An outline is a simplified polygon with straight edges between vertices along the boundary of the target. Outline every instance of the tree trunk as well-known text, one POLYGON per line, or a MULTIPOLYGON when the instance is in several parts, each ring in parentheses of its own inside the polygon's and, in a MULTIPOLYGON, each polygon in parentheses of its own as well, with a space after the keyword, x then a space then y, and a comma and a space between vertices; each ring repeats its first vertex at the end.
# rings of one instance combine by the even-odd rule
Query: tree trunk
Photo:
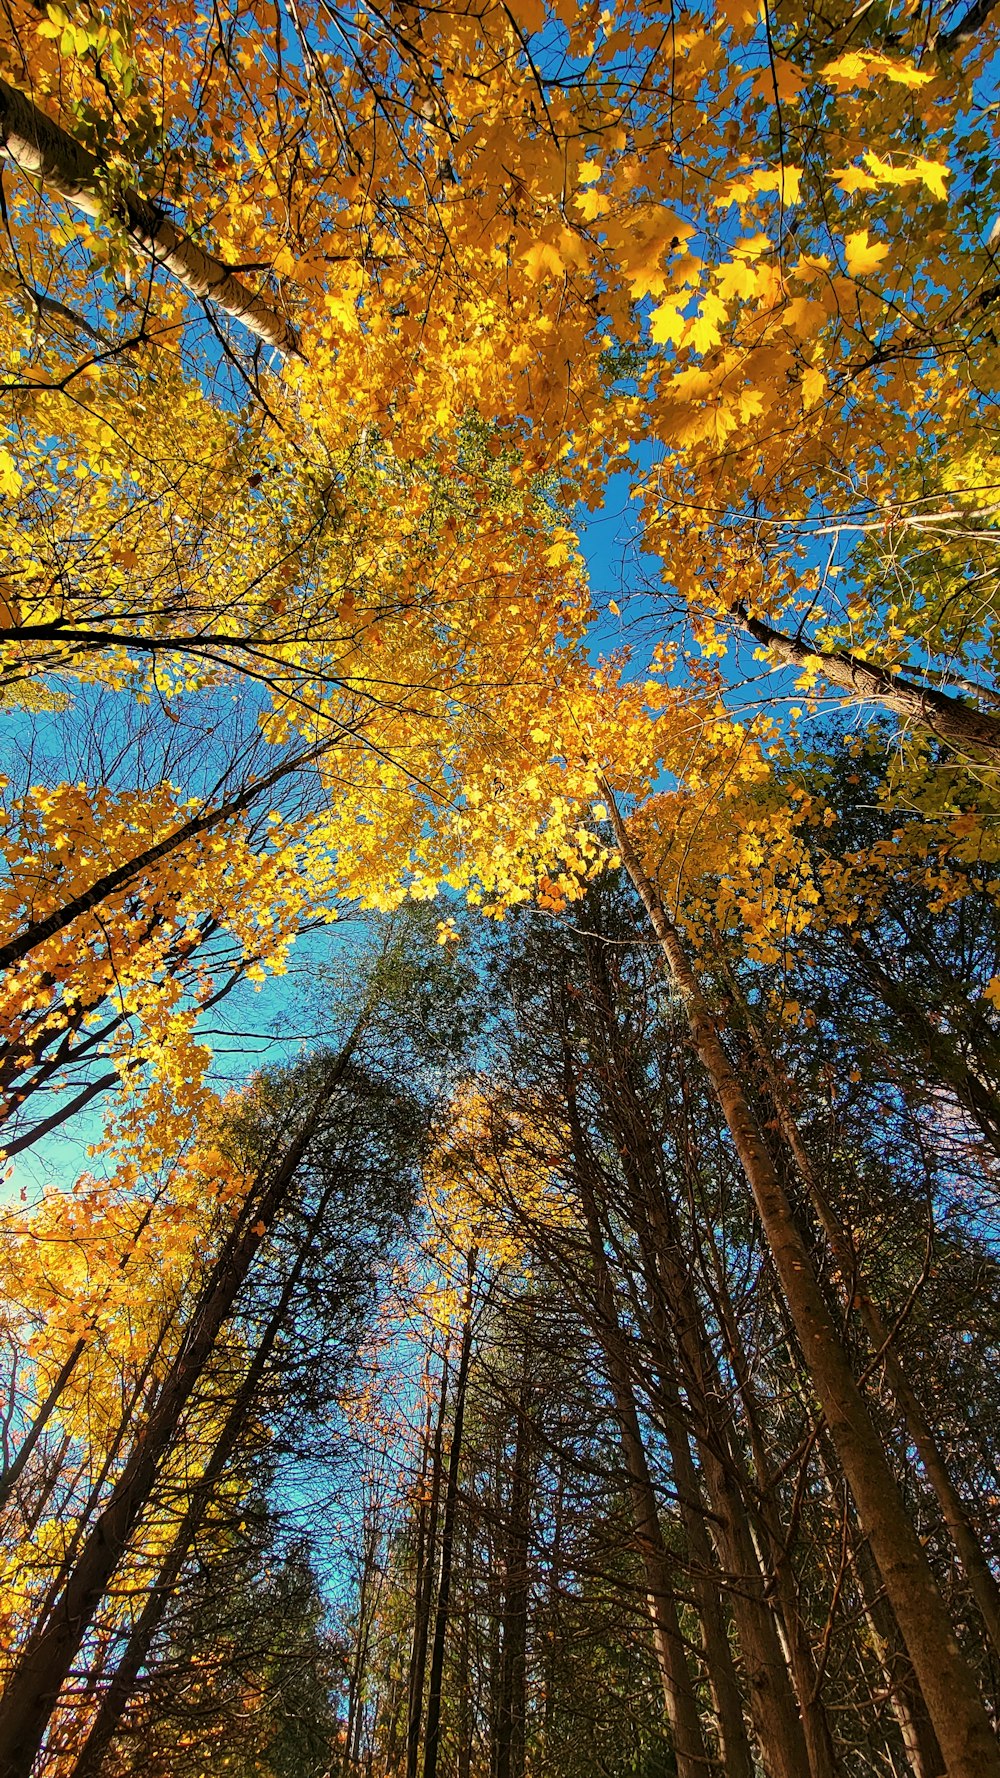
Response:
POLYGON ((884 1452, 883 1443, 867 1409, 756 1120, 727 1057, 713 1017, 697 983, 680 938, 630 842, 609 786, 605 787, 614 829, 624 866, 644 904, 687 1017, 692 1043, 711 1083, 741 1161, 790 1311, 804 1358, 922 1690, 951 1778, 1000 1778, 1000 1751, 972 1674, 958 1646, 949 1617, 884 1452))
POLYGON ((575 1152, 575 1175, 588 1233, 594 1281, 595 1330, 602 1344, 617 1417, 633 1515, 643 1561, 655 1652, 667 1717, 672 1733, 678 1778, 703 1778, 711 1768, 688 1664, 688 1649, 679 1623, 675 1590, 641 1431, 593 1193, 567 1059, 567 1100, 571 1135, 575 1152))
POLYGON ((506 1539, 499 1700, 495 1756, 495 1778, 525 1778, 526 1661, 530 1571, 529 1562, 531 1483, 528 1451, 531 1343, 526 1339, 518 1403, 515 1412, 515 1437, 509 1506, 505 1528, 506 1539))
POLYGON ((224 1245, 178 1353, 137 1436, 130 1455, 90 1533, 47 1623, 29 1637, 15 1664, 0 1703, 0 1778, 28 1778, 60 1691, 143 1512, 181 1418, 262 1241, 283 1206, 296 1171, 355 1044, 360 1025, 328 1071, 321 1092, 268 1184, 251 1194, 252 1209, 245 1206, 235 1230, 224 1245))
POLYGON ((937 1500, 994 1649, 1000 1654, 1000 1591, 948 1470, 947 1464, 894 1346, 892 1331, 858 1275, 856 1255, 804 1144, 785 1087, 746 1006, 740 1002, 741 1013, 762 1069, 780 1128, 839 1268, 842 1290, 848 1303, 853 1303, 876 1352, 881 1355, 886 1375, 911 1439, 937 1500))
POLYGON ((283 353, 303 357, 298 335, 292 324, 241 283, 236 275, 172 223, 161 207, 130 186, 110 193, 101 164, 67 132, 42 112, 22 93, 0 80, 0 154, 20 170, 93 218, 108 206, 130 240, 157 265, 163 266, 192 296, 211 303, 234 318, 258 338, 283 353))
POLYGON ((597 1084, 615 1140, 631 1201, 629 1214, 639 1240, 653 1313, 654 1335, 665 1407, 664 1425, 680 1407, 673 1352, 682 1366, 712 1515, 712 1535, 729 1582, 732 1612, 745 1668, 751 1717, 764 1761, 772 1778, 834 1778, 831 1760, 823 1760, 824 1740, 814 1720, 822 1708, 809 1685, 795 1697, 773 1605, 769 1600, 747 1508, 748 1484, 725 1430, 727 1415, 723 1391, 677 1229, 672 1205, 655 1158, 653 1140, 636 1094, 611 1008, 611 997, 598 952, 588 951, 592 990, 602 1025, 602 1045, 611 1051, 611 1066, 598 1071, 597 1084))
POLYGON ((467 1387, 472 1345, 472 1301, 474 1270, 474 1255, 470 1260, 464 1324, 455 1395, 455 1409, 448 1465, 444 1515, 441 1542, 440 1570, 428 1691, 423 1778, 436 1778, 440 1747, 441 1710, 454 1540, 467 1387))
POLYGON ((734 616, 746 632, 769 650, 775 660, 803 671, 818 669, 826 679, 847 693, 852 702, 878 702, 905 721, 925 730, 963 754, 971 748, 993 761, 1000 761, 1000 717, 973 708, 952 695, 907 681, 899 674, 840 650, 826 651, 814 649, 737 607, 734 616))
MULTIPOLYGON (((421 1498, 418 1520, 413 1640, 411 1648, 408 1681, 407 1753, 406 1778, 417 1778, 418 1768, 435 1559, 437 1552, 437 1529, 441 1497, 443 1434, 448 1395, 448 1350, 446 1345, 442 1359, 437 1420, 432 1447, 427 1433, 425 1437, 424 1472, 429 1455, 431 1464, 429 1501, 421 1498)), ((430 1400, 428 1396, 428 1419, 430 1414, 430 1400)))
POLYGON ((276 1341, 284 1327, 291 1300, 307 1260, 313 1238, 337 1186, 331 1184, 308 1223, 293 1264, 201 1476, 195 1482, 171 1548, 128 1639, 81 1750, 71 1770, 70 1778, 95 1778, 132 1695, 157 1630, 219 1482, 242 1434, 276 1341))

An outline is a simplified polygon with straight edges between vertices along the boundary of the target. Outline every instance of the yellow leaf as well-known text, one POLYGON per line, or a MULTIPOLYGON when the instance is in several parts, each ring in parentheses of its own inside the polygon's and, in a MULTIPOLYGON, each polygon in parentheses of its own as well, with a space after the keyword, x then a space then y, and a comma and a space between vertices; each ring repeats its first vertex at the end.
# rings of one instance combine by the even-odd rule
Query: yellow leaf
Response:
POLYGON ((0 492, 12 498, 16 497, 20 490, 22 479, 15 465, 13 457, 6 449, 0 448, 0 492))
POLYGON ((805 370, 802 377, 802 400, 804 409, 809 410, 820 400, 826 388, 826 378, 823 370, 816 366, 809 365, 805 370))
POLYGON ((848 234, 845 243, 845 254, 847 269, 852 277, 861 277, 874 270, 888 255, 888 247, 870 241, 867 229, 848 234))
POLYGON ((591 184, 597 182, 602 175, 603 170, 599 161, 588 160, 579 167, 577 173, 577 179, 580 184, 591 184))
POLYGON ((724 263, 716 269, 715 278, 720 295, 725 299, 745 299, 756 295, 759 285, 760 273, 744 259, 735 258, 724 263))
POLYGON ((697 314, 690 322, 689 337, 696 350, 701 353, 708 351, 719 341, 721 330, 721 324, 726 317, 726 306, 719 297, 709 292, 704 298, 697 314))
POLYGON ((671 343, 678 345, 683 337, 687 324, 679 311, 680 307, 687 299, 686 294, 679 297, 668 297, 650 313, 650 335, 654 343, 671 343))
POLYGON ((912 64, 883 54, 854 51, 845 54, 818 69, 820 77, 842 91, 857 87, 867 87, 882 79, 911 88, 927 84, 934 77, 931 72, 915 68, 912 64))
POLYGON ((606 213, 610 207, 610 199, 592 188, 588 188, 576 195, 573 201, 575 206, 581 213, 585 220, 589 221, 606 213))
POLYGON ((564 268, 563 259, 559 249, 550 242, 543 240, 536 240, 521 256, 528 277, 535 281, 539 281, 547 275, 562 276, 564 268))
POLYGON ((545 24, 546 14, 542 0, 507 0, 507 10, 522 32, 527 35, 541 30, 545 24))
POLYGON ((920 157, 915 160, 913 170, 934 196, 943 201, 947 199, 947 181, 951 175, 951 169, 943 164, 920 157))

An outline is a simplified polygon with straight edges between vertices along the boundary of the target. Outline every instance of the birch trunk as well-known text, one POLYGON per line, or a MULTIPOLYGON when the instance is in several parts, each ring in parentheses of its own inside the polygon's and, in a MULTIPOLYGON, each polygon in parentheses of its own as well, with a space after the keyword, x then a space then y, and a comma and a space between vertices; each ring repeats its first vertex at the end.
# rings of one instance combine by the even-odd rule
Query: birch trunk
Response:
MULTIPOLYGON (((193 297, 206 301, 238 321, 256 337, 285 354, 303 357, 298 334, 290 322, 244 285, 236 275, 176 226, 159 206, 132 187, 117 190, 108 208, 121 224, 130 241, 156 265, 164 267, 193 297)), ((91 217, 99 215, 107 202, 102 169, 96 158, 22 93, 0 79, 0 155, 19 170, 91 217)))

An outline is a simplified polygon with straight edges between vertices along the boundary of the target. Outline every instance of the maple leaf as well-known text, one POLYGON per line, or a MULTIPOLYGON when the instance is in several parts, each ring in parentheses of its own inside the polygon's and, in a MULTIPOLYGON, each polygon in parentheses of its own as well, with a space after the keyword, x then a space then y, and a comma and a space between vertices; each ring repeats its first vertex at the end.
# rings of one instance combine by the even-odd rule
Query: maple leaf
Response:
POLYGON ((563 256, 559 248, 550 241, 537 239, 520 256, 528 277, 535 281, 539 281, 548 276, 561 277, 564 272, 563 256))
POLYGON ((848 272, 852 277, 859 278, 876 269, 887 256, 889 250, 885 245, 870 241, 868 229, 850 233, 845 239, 845 258, 848 272))
POLYGON ((726 299, 749 299, 757 294, 760 282, 760 272, 744 257, 735 257, 717 268, 714 275, 720 296, 726 299))
POLYGON ((908 87, 921 87, 935 78, 932 72, 916 68, 910 63, 883 54, 860 51, 851 51, 820 67, 818 71, 820 77, 842 91, 858 86, 869 86, 882 79, 908 87))
POLYGON ((727 315, 726 305, 719 296, 709 291, 703 298, 697 313, 689 322, 687 337, 699 353, 706 353, 717 343, 721 335, 721 326, 727 315))
POLYGON ((679 345, 685 334, 687 323, 680 311, 688 299, 685 293, 668 297, 650 313, 650 335, 653 342, 658 344, 669 343, 679 345))

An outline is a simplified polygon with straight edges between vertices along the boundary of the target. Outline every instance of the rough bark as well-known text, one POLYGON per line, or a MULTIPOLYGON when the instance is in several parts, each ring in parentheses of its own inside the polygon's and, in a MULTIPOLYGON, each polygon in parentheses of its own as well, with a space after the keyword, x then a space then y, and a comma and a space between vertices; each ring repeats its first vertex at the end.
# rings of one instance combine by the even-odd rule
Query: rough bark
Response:
POLYGON ((686 1015, 691 1040, 725 1118, 752 1194, 811 1379, 919 1682, 951 1778, 1000 1778, 1000 1751, 972 1673, 959 1648, 951 1621, 886 1457, 882 1441, 866 1405, 761 1132, 723 1046, 712 1014, 700 989, 682 943, 632 845, 609 786, 605 787, 615 834, 625 868, 643 902, 686 1015))
POLYGON ((1000 1592, 934 1434, 893 1344, 893 1332, 858 1274, 857 1257, 802 1139, 785 1087, 747 1008, 742 1012, 782 1132, 839 1269, 842 1293, 852 1302, 877 1353, 881 1354, 886 1376, 924 1471, 933 1489, 990 1640, 1000 1653, 1000 1592))
POLYGON ((905 722, 926 730, 951 747, 964 753, 970 748, 993 762, 1000 762, 1000 717, 970 707, 959 699, 935 688, 916 684, 900 675, 842 650, 819 650, 777 629, 739 607, 734 614, 743 629, 769 651, 774 660, 802 671, 815 669, 856 702, 877 702, 905 722))
POLYGON ((239 322, 256 337, 285 354, 303 357, 298 333, 289 320, 246 287, 232 271, 202 248, 171 221, 162 208, 130 186, 116 191, 109 201, 100 162, 21 92, 0 79, 0 156, 87 215, 96 216, 106 209, 119 221, 128 237, 155 265, 164 267, 192 296, 210 303, 239 322))

